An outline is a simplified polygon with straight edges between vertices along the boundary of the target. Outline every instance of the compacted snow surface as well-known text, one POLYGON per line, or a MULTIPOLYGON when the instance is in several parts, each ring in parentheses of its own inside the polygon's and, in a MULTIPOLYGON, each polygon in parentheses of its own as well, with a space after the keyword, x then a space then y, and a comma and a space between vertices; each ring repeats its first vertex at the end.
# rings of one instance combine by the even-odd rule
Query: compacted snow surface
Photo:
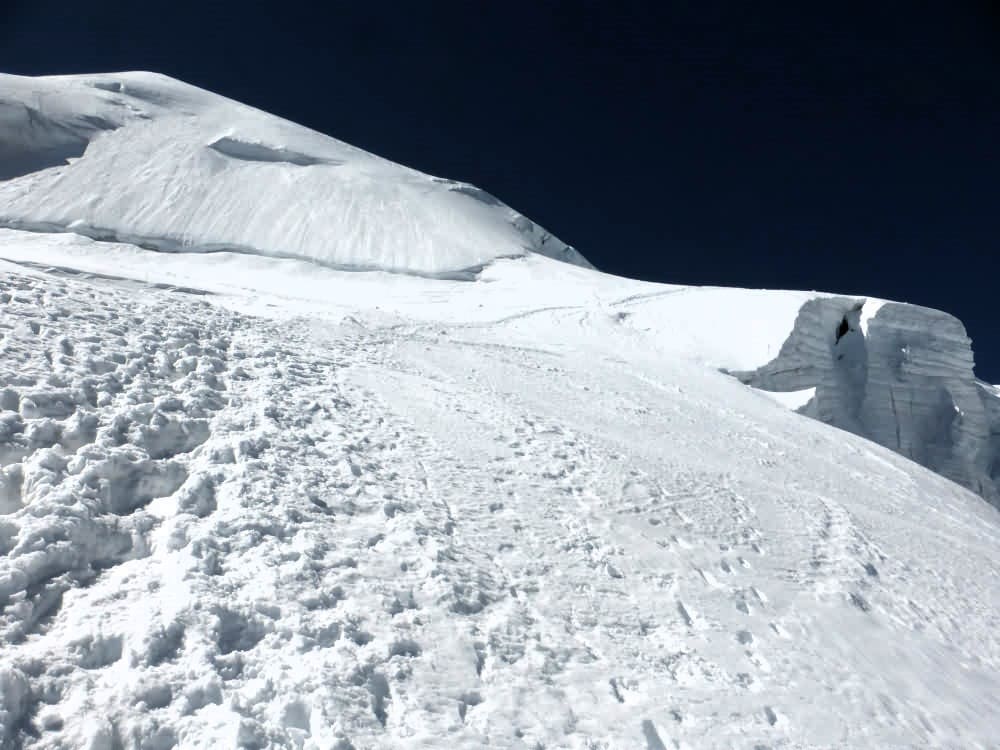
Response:
MULTIPOLYGON (((316 264, 276 243, 258 255, 242 247, 141 249, 127 216, 111 243, 82 236, 56 221, 26 227, 25 213, 70 210, 44 201, 92 152, 65 134, 92 122, 56 95, 46 112, 80 127, 43 130, 0 191, 23 192, 22 227, 0 232, 0 477, 0 748, 617 748, 995 747, 1000 731, 1000 514, 986 499, 997 478, 998 393, 973 378, 967 338, 953 317, 911 306, 810 293, 671 287, 616 278, 532 252, 480 251, 445 267, 415 256, 401 273, 345 271, 340 261, 316 264), (905 453, 980 491, 982 497, 898 454, 905 453)), ((310 170, 302 142, 272 144, 267 158, 310 170)), ((226 158, 252 162, 262 154, 248 138, 215 146, 226 158)), ((213 107, 184 87, 195 132, 213 107)), ((169 110, 173 82, 149 86, 145 99, 169 110)), ((402 268, 358 249, 353 267, 402 268)), ((461 214, 473 235, 499 218, 461 214)), ((95 77, 113 97, 116 83, 149 78, 95 77)))

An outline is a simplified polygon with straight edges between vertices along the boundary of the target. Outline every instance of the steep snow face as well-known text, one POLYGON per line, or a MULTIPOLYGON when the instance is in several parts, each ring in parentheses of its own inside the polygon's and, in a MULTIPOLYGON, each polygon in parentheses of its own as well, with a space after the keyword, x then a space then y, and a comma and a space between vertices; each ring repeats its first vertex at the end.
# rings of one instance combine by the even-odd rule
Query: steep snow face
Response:
POLYGON ((353 270, 374 269, 451 278, 468 278, 495 259, 535 253, 589 267, 581 255, 526 218, 476 187, 422 174, 274 116, 165 77, 144 72, 107 75, 28 78, 0 74, 0 226, 38 231, 66 231, 100 239, 117 239, 161 251, 229 251, 306 259, 332 267, 353 270))
POLYGON ((776 392, 816 389, 810 400, 798 408, 801 412, 873 440, 972 489, 1000 506, 998 433, 1000 429, 1000 399, 994 389, 978 382, 974 376, 971 343, 960 321, 945 313, 913 305, 840 297, 812 299, 802 306, 790 335, 775 358, 758 369, 733 373, 749 385, 776 392))

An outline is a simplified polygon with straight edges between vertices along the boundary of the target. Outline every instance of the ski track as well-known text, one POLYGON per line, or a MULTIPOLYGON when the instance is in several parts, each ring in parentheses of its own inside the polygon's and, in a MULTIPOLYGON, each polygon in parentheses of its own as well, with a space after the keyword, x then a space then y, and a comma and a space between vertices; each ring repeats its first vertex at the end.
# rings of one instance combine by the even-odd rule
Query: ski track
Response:
POLYGON ((0 635, 0 748, 335 748, 440 747, 538 748, 793 747, 830 746, 988 747, 988 715, 1000 685, 998 637, 960 614, 989 601, 997 570, 980 570, 964 601, 953 599, 957 582, 981 558, 955 551, 953 572, 934 570, 900 543, 908 530, 885 531, 892 498, 879 510, 837 503, 819 480, 806 487, 794 475, 767 479, 793 450, 780 435, 760 434, 737 407, 677 399, 677 389, 616 360, 579 362, 502 340, 498 327, 480 326, 481 342, 410 330, 369 330, 356 322, 270 321, 241 316, 179 291, 126 289, 99 280, 5 273, 0 290, 0 635), (971 671, 981 689, 951 702, 927 691, 928 674, 957 682, 971 671), (719 430, 692 447, 677 442, 675 427, 718 418, 719 430), (750 448, 723 473, 710 458, 736 440, 750 448), (597 392, 601 406, 581 415, 571 404, 597 392), (931 654, 909 669, 885 664, 916 652, 931 654), (607 414, 621 421, 621 436, 608 428, 607 414), (744 461, 766 478, 751 483, 744 461), (889 539, 891 556, 870 539, 889 539))

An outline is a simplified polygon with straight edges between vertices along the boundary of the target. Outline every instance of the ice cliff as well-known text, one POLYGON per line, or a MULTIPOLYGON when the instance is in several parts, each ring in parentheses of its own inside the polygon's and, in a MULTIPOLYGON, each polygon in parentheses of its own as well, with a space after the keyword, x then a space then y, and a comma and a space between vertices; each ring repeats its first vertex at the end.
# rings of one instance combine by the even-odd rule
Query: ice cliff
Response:
POLYGON ((994 505, 1000 506, 1000 394, 996 388, 976 380, 971 342, 961 322, 949 314, 915 305, 846 297, 819 297, 804 303, 791 332, 774 359, 755 370, 733 372, 742 382, 767 391, 796 392, 814 389, 812 397, 797 411, 875 441, 979 493, 994 505))

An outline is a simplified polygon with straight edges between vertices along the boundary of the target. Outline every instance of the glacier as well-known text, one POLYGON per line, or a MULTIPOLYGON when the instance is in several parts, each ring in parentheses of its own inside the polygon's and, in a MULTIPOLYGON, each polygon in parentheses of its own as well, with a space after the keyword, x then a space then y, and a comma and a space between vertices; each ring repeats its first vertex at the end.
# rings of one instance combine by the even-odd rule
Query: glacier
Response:
POLYGON ((0 748, 168 749, 173 748, 431 748, 992 747, 1000 731, 1000 556, 1000 465, 1000 388, 976 380, 971 344, 961 322, 943 312, 863 296, 654 284, 607 275, 532 222, 472 186, 420 174, 257 110, 153 73, 0 78, 0 748))

